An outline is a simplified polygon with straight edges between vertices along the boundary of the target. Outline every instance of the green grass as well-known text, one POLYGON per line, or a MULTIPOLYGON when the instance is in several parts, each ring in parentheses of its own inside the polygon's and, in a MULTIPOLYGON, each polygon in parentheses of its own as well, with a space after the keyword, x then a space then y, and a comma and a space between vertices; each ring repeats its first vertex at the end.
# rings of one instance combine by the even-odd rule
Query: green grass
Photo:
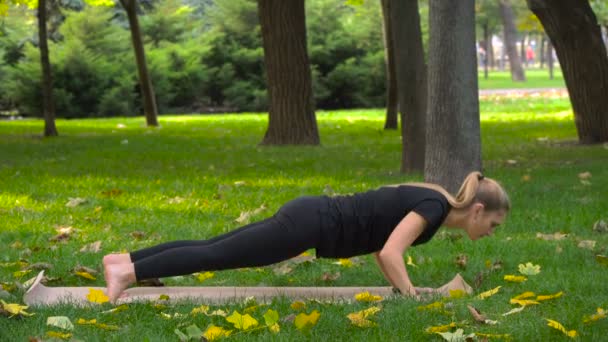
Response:
MULTIPOLYGON (((141 118, 56 121, 61 136, 51 139, 40 139, 41 120, 0 121, 0 264, 22 260, 32 263, 48 262, 54 265, 47 275, 58 278, 51 286, 103 286, 103 280, 90 281, 73 276, 72 269, 78 264, 101 270, 101 257, 108 252, 135 249, 174 239, 203 239, 238 227, 234 220, 244 211, 266 205, 269 209, 253 218, 258 220, 272 213, 284 202, 302 194, 321 194, 327 184, 339 193, 357 192, 386 184, 422 179, 400 174, 400 138, 397 131, 382 131, 384 113, 378 110, 318 112, 322 147, 259 147, 267 121, 264 115, 161 116, 161 128, 145 128, 141 118), (51 243, 56 226, 73 226, 78 232, 67 242, 51 243), (101 253, 80 253, 81 246, 101 239, 101 253), (74 208, 64 206, 70 197, 86 198, 88 202, 74 208), (138 241, 130 234, 140 230, 146 235, 138 241), (117 195, 103 194, 113 188, 123 191, 117 195)), ((459 272, 473 285, 477 274, 485 270, 487 262, 502 261, 503 268, 488 275, 476 292, 503 286, 498 294, 483 301, 472 297, 451 300, 453 315, 416 310, 420 303, 404 298, 383 301, 377 328, 361 329, 351 325, 345 315, 371 306, 360 303, 321 304, 308 301, 305 311, 319 310, 320 322, 306 335, 289 323, 284 323, 278 336, 266 331, 236 335, 228 340, 360 340, 395 341, 440 340, 439 336, 425 334, 425 327, 465 321, 464 331, 509 334, 517 341, 567 340, 561 333, 546 326, 545 318, 554 319, 579 332, 581 341, 599 341, 608 334, 608 318, 588 325, 582 322, 584 316, 594 313, 597 307, 608 308, 608 267, 595 262, 595 254, 606 254, 607 235, 591 231, 595 220, 607 220, 608 152, 605 146, 580 146, 575 144, 576 134, 567 99, 504 99, 481 103, 484 172, 504 183, 513 201, 513 212, 494 237, 474 242, 440 232, 432 242, 406 251, 419 267, 409 267, 409 275, 417 286, 439 286, 459 272), (526 308, 523 312, 502 318, 501 314, 513 308, 508 299, 525 291, 548 294, 564 291, 564 297, 526 308), (518 263, 539 263, 543 271, 522 284, 504 283, 504 274, 517 274, 518 263), (469 303, 500 324, 493 326, 476 325, 466 310, 469 303), (546 241, 535 238, 537 232, 548 234, 560 231, 570 235, 562 241, 546 241), (453 262, 459 254, 468 255, 467 269, 461 269, 453 262), (576 247, 580 240, 598 241, 593 251, 576 247), (590 186, 582 184, 577 175, 582 172, 591 172, 590 186)), ((186 303, 159 309, 147 304, 131 305, 127 311, 115 314, 100 313, 113 307, 108 304, 85 309, 66 306, 29 308, 37 315, 21 319, 0 317, 0 341, 22 341, 55 329, 45 326, 47 316, 67 316, 74 322, 80 317, 120 326, 119 331, 106 331, 86 326, 75 326, 74 338, 86 341, 158 341, 177 340, 174 330, 194 323, 204 330, 209 324, 230 327, 222 318, 203 316, 163 319, 159 312, 188 314, 195 305, 186 303)), ((270 268, 218 272, 203 285, 278 285, 309 286, 388 285, 370 257, 362 257, 358 267, 345 268, 323 259, 297 266, 291 274, 276 275, 270 268), (325 272, 341 272, 338 280, 326 282, 320 279, 325 272)), ((251 312, 259 321, 268 308, 276 309, 282 318, 295 312, 284 297, 251 312)), ((0 280, 6 284, 27 280, 13 278, 19 267, 0 267, 0 280)), ((166 280, 167 285, 197 285, 197 280, 189 276, 166 280)), ((244 304, 236 303, 214 307, 243 312, 244 304)), ((13 289, 11 302, 19 302, 23 292, 13 289)))
POLYGON ((524 82, 512 82, 510 71, 490 71, 487 79, 484 78, 484 73, 483 69, 478 69, 479 89, 483 90, 500 89, 538 88, 565 88, 565 84, 561 70, 562 69, 556 68, 554 70, 554 79, 549 79, 549 72, 547 68, 542 69, 538 69, 525 69, 526 81, 524 82))

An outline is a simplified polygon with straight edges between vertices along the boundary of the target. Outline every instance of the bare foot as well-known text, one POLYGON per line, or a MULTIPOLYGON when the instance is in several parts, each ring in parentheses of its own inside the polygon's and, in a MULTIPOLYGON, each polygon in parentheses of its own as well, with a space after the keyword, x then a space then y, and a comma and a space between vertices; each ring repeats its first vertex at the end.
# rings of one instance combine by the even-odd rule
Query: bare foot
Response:
POLYGON ((105 273, 104 271, 107 287, 107 292, 110 302, 114 303, 121 295, 125 289, 136 281, 134 266, 132 263, 127 264, 123 263, 118 264, 110 264, 105 267, 105 273))
POLYGON ((130 254, 126 253, 116 253, 114 254, 109 254, 104 256, 103 261, 104 268, 109 265, 112 264, 132 263, 130 256, 130 254))

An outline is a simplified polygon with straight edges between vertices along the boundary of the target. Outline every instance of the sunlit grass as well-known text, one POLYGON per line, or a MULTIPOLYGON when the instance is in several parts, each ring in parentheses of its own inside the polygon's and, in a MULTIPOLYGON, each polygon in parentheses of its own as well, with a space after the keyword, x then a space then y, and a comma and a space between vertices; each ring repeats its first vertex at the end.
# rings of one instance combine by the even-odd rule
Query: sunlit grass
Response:
POLYGON ((485 79, 483 70, 478 70, 479 89, 505 89, 528 88, 564 88, 565 85, 561 69, 557 68, 554 69, 554 78, 550 80, 548 68, 543 69, 536 68, 532 69, 524 69, 526 80, 525 82, 516 82, 512 81, 510 71, 490 71, 489 74, 488 79, 485 79))
MULTIPOLYGON (((383 131, 383 110, 317 112, 321 147, 260 147, 267 120, 266 115, 253 113, 224 115, 160 116, 160 128, 145 128, 143 117, 85 120, 57 120, 60 137, 41 139, 41 120, 0 121, 0 227, 1 263, 19 260, 53 263, 54 267, 46 273, 59 279, 52 286, 103 285, 102 276, 92 282, 73 275, 72 269, 78 264, 101 270, 100 261, 104 253, 135 249, 174 239, 204 239, 236 228, 239 214, 266 205, 268 209, 252 219, 263 219, 293 197, 334 192, 343 194, 370 189, 382 185, 422 179, 421 175, 400 175, 401 139, 398 131, 383 131), (56 226, 73 226, 78 232, 66 243, 51 243, 56 226), (101 239, 101 253, 80 253, 81 246, 101 239), (71 209, 65 205, 71 197, 86 198, 87 202, 71 209), (134 231, 143 233, 142 238, 133 238, 134 231), (8 248, 19 240, 21 247, 8 248)), ((418 266, 407 269, 415 285, 439 286, 459 271, 471 285, 488 262, 501 261, 504 269, 489 275, 477 291, 503 286, 500 293, 484 301, 468 298, 455 300, 452 316, 417 311, 418 303, 408 300, 387 300, 377 318, 380 327, 364 330, 351 326, 345 315, 369 307, 360 303, 332 305, 309 302, 305 311, 321 311, 320 323, 307 336, 284 322, 279 336, 264 332, 235 336, 231 340, 345 340, 439 340, 423 332, 427 326, 471 320, 465 305, 471 304, 501 323, 496 326, 468 325, 464 331, 511 334, 514 340, 557 340, 562 336, 546 326, 545 318, 555 319, 580 333, 580 340, 600 341, 608 331, 605 320, 587 326, 581 318, 608 304, 604 289, 608 279, 608 269, 594 261, 595 254, 606 254, 607 237, 590 229, 597 220, 608 219, 605 198, 608 187, 608 150, 603 146, 578 146, 568 99, 498 98, 481 101, 482 144, 485 173, 502 181, 513 200, 513 211, 494 237, 475 242, 441 233, 432 242, 406 251, 418 266), (565 291, 564 297, 505 318, 499 315, 513 308, 508 299, 525 291, 547 294, 565 291), (522 284, 504 284, 503 274, 517 274, 517 265, 529 261, 542 266, 541 273, 522 284), (550 242, 536 239, 536 232, 550 234, 558 231, 571 234, 566 240, 550 242), (598 241, 593 251, 576 247, 581 239, 598 241), (459 254, 466 254, 470 261, 465 269, 458 268, 454 261, 459 254), (586 186, 577 175, 587 171, 593 175, 586 186)), ((66 307, 30 309, 37 315, 19 320, 0 317, 0 340, 23 340, 31 336, 43 337, 48 330, 45 317, 57 315, 97 320, 122 327, 116 332, 77 326, 73 337, 88 340, 178 340, 173 330, 194 323, 203 329, 211 323, 228 327, 222 318, 190 317, 165 321, 154 307, 142 303, 114 316, 100 313, 112 306, 88 309, 66 307)), ((288 275, 275 274, 272 267, 220 272, 202 285, 270 285, 314 286, 387 285, 371 258, 363 257, 359 266, 347 269, 324 259, 298 266, 288 275), (322 281, 323 273, 341 273, 335 281, 322 281)), ((295 312, 287 299, 279 299, 250 313, 259 320, 269 306, 283 317, 295 312)), ((200 285, 192 276, 166 279, 168 285, 200 285)), ((18 268, 0 267, 0 282, 11 283, 18 268)), ((162 309, 168 313, 189 313, 194 304, 182 304, 162 309)), ((14 290, 11 302, 19 301, 20 291, 14 290)), ((243 303, 222 308, 244 310, 243 303)))

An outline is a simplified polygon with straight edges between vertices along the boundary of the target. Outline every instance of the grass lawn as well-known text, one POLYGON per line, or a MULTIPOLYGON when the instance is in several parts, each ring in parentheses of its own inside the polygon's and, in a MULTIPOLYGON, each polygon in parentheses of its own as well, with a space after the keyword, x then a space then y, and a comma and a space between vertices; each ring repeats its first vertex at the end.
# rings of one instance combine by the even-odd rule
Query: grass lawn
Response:
POLYGON ((554 79, 549 79, 549 72, 547 68, 542 69, 536 68, 529 69, 524 69, 526 80, 525 82, 512 82, 510 71, 490 71, 487 79, 484 78, 484 72, 482 68, 478 70, 479 89, 483 90, 490 89, 505 89, 528 88, 565 88, 565 84, 561 70, 562 69, 556 68, 554 70, 554 79))
MULTIPOLYGON (((60 137, 41 140, 42 122, 38 120, 0 121, 0 279, 8 303, 20 303, 23 291, 13 285, 34 276, 36 270, 24 275, 19 273, 27 264, 51 263, 49 286, 104 286, 100 259, 108 252, 137 249, 173 239, 202 239, 235 229, 239 215, 265 205, 268 209, 254 216, 253 220, 270 216, 283 202, 303 194, 323 194, 328 185, 342 195, 383 185, 423 179, 420 175, 400 175, 400 137, 397 131, 382 131, 384 113, 379 110, 318 112, 322 147, 259 147, 267 121, 266 115, 161 116, 161 128, 145 128, 142 118, 57 121, 60 137), (98 270, 97 280, 88 280, 73 274, 78 264, 98 270), (76 230, 67 240, 52 242, 57 227, 72 227, 76 230), (83 246, 101 240, 101 252, 80 252, 83 246), (87 202, 71 208, 65 205, 72 198, 84 198, 87 202)), ((547 325, 546 318, 561 322, 567 330, 576 330, 581 341, 600 341, 608 335, 608 319, 582 323, 600 307, 608 310, 608 266, 597 261, 596 255, 607 255, 608 234, 592 230, 595 221, 608 219, 606 196, 608 189, 608 146, 578 146, 568 99, 528 98, 498 98, 481 103, 484 170, 488 176, 499 179, 510 193, 514 211, 493 237, 474 242, 442 230, 430 243, 406 251, 418 267, 408 266, 409 275, 416 286, 440 286, 459 272, 479 293, 501 286, 498 293, 484 300, 471 296, 446 300, 444 310, 419 310, 422 303, 409 299, 385 299, 373 319, 378 327, 359 328, 350 324, 346 315, 378 304, 356 302, 331 304, 308 302, 302 311, 291 308, 291 301, 284 298, 247 310, 259 322, 268 309, 276 310, 282 318, 302 312, 318 311, 321 319, 309 332, 300 332, 292 322, 281 322, 281 331, 275 335, 267 329, 233 335, 228 340, 361 340, 398 341, 441 340, 440 336, 424 332, 427 327, 455 323, 467 333, 508 334, 515 341, 542 341, 565 340, 569 337, 547 325), (517 307, 508 300, 528 290, 544 296, 563 292, 562 297, 545 301, 508 316, 501 315, 517 307), (529 262, 541 266, 541 272, 522 283, 505 282, 504 275, 518 275, 518 265, 529 262), (470 303, 498 325, 476 324, 466 308, 470 303), (564 239, 552 241, 537 238, 537 233, 550 234, 567 233, 564 239), (462 254, 469 258, 465 267, 459 267, 455 261, 462 254), (578 247, 582 240, 596 241, 590 249, 578 247), (591 178, 578 176, 587 171, 591 178), (476 284, 477 275, 486 275, 476 284), (502 267, 491 271, 493 263, 502 267)), ((60 330, 45 325, 48 316, 68 316, 73 323, 82 318, 120 327, 115 331, 75 324, 72 338, 84 341, 162 341, 179 340, 174 331, 195 324, 204 331, 211 324, 229 329, 233 326, 220 316, 190 315, 194 303, 166 306, 137 303, 118 313, 102 313, 113 306, 107 303, 86 308, 65 306, 28 308, 33 317, 15 318, 0 317, 0 341, 25 341, 29 336, 47 339, 47 332, 60 330)), ((383 286, 388 285, 370 257, 360 257, 354 267, 345 267, 324 259, 297 265, 290 274, 276 274, 273 267, 218 272, 202 283, 191 275, 164 280, 167 285, 383 286), (339 275, 336 280, 323 280, 323 274, 339 275)), ((235 303, 211 308, 243 312, 250 305, 235 303)))

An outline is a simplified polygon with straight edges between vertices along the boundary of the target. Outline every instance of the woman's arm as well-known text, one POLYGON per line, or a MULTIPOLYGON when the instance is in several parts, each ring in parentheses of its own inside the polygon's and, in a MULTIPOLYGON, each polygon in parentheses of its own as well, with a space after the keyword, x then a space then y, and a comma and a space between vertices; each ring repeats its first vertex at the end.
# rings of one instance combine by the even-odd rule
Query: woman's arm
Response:
POLYGON ((377 252, 373 254, 379 267, 387 281, 395 288, 396 288, 396 284, 395 281, 392 280, 387 272, 382 260, 381 260, 379 256, 379 252, 377 252))
POLYGON ((380 252, 377 253, 377 259, 382 271, 387 279, 392 285, 400 290, 402 294, 417 295, 416 290, 408 276, 403 257, 405 251, 416 239, 423 231, 427 223, 423 217, 414 212, 411 212, 404 217, 391 234, 380 252))

